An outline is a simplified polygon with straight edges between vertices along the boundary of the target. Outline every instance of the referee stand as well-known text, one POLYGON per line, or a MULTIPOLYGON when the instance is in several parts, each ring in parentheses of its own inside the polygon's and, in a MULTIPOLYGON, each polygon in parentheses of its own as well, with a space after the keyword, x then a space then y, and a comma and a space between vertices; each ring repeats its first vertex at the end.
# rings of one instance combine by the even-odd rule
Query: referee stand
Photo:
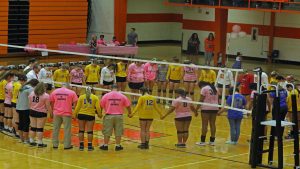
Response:
MULTIPOLYGON (((289 126, 293 126, 293 134, 294 138, 293 143, 294 150, 293 154, 288 156, 294 156, 294 164, 284 164, 287 166, 292 166, 296 169, 300 169, 299 164, 299 139, 297 107, 297 96, 293 93, 291 97, 292 101, 292 108, 293 122, 280 121, 280 100, 279 91, 280 91, 278 86, 270 85, 276 88, 276 90, 265 91, 261 91, 262 85, 258 85, 260 86, 259 93, 255 94, 253 102, 252 119, 252 130, 250 146, 250 152, 249 163, 252 168, 260 167, 267 168, 278 169, 282 169, 284 165, 283 160, 283 135, 284 127, 289 126), (271 92, 276 92, 276 96, 273 102, 273 111, 274 113, 272 118, 273 120, 266 121, 266 113, 267 93, 271 92), (273 161, 274 151, 274 143, 277 139, 277 145, 278 155, 277 161, 273 161), (268 137, 264 132, 266 126, 271 126, 271 133, 268 137), (268 153, 268 163, 263 165, 263 154, 268 153), (264 150, 264 140, 269 138, 269 148, 264 150), (276 162, 278 166, 273 166, 276 162)), ((261 78, 261 69, 258 73, 261 78)), ((294 90, 294 84, 293 87, 294 90)))

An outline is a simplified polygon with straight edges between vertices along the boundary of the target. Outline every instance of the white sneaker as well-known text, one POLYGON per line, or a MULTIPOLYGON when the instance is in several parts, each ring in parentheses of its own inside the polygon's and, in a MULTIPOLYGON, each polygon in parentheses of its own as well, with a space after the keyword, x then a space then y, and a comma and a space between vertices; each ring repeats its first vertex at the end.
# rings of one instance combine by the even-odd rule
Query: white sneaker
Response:
POLYGON ((207 144, 204 142, 196 142, 196 145, 201 146, 205 146, 207 144))
POLYGON ((229 140, 224 143, 227 144, 233 145, 235 143, 229 140))
POLYGON ((211 146, 215 146, 215 142, 209 142, 210 147, 211 146))

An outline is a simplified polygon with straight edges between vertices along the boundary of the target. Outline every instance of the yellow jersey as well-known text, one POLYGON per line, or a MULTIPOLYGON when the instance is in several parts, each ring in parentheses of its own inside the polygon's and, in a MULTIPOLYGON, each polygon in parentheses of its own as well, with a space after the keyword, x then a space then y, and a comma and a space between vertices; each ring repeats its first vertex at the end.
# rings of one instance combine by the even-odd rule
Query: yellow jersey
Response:
POLYGON ((18 81, 14 82, 13 84, 12 99, 11 101, 14 103, 17 103, 19 92, 22 86, 22 84, 18 81))
POLYGON ((199 81, 202 81, 210 83, 215 83, 216 79, 216 74, 214 70, 207 70, 209 71, 205 70, 201 70, 200 72, 199 81))
POLYGON ((175 65, 171 65, 168 67, 167 78, 170 80, 181 80, 183 76, 183 68, 184 67, 175 65))
MULTIPOLYGON (((53 80, 56 82, 63 82, 61 83, 69 82, 69 72, 68 70, 64 70, 58 69, 54 72, 53 76, 53 80)), ((60 87, 63 85, 59 84, 55 84, 55 87, 60 87)))
POLYGON ((92 94, 90 96, 90 103, 86 98, 86 94, 84 94, 79 97, 79 98, 74 112, 77 117, 77 114, 82 114, 91 116, 95 116, 96 113, 100 114, 101 113, 100 102, 99 104, 99 99, 96 95, 92 94))
POLYGON ((0 83, 0 100, 4 100, 5 98, 5 87, 7 83, 7 81, 6 80, 2 80, 0 83))
POLYGON ((95 67, 90 64, 91 65, 87 65, 85 68, 85 70, 86 82, 93 83, 99 83, 100 79, 100 66, 96 65, 98 66, 95 67))
POLYGON ((120 62, 118 63, 117 64, 117 69, 116 76, 121 77, 127 77, 127 67, 125 63, 120 62))
POLYGON ((295 94, 296 96, 297 110, 299 113, 300 111, 300 96, 298 90, 294 89, 296 90, 288 92, 287 103, 288 108, 288 112, 292 112, 292 95, 295 94))
POLYGON ((138 112, 140 120, 141 119, 153 119, 154 117, 154 110, 155 110, 160 113, 160 111, 157 105, 156 100, 153 95, 142 95, 138 100, 137 106, 135 107, 134 112, 138 112))

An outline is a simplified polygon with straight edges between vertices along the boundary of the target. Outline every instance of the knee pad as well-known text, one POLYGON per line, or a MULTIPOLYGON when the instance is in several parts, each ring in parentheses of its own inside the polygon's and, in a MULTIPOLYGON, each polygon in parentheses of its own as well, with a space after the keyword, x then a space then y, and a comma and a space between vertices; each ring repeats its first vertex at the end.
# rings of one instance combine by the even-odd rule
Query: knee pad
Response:
POLYGON ((30 130, 34 132, 38 131, 37 130, 37 128, 33 127, 31 127, 30 130))
POLYGON ((79 133, 84 133, 84 131, 80 130, 79 129, 79 133))
POLYGON ((168 92, 173 94, 173 90, 168 90, 170 91, 168 92))
POLYGON ((183 131, 183 133, 188 134, 190 132, 188 131, 183 131))
POLYGON ((6 117, 6 119, 10 119, 10 120, 14 118, 12 117, 6 117))
POLYGON ((93 134, 93 131, 88 131, 87 134, 93 134))
POLYGON ((43 132, 44 130, 44 128, 36 128, 36 132, 43 132))
POLYGON ((168 90, 163 90, 163 93, 166 93, 167 91, 168 90))
POLYGON ((4 116, 4 113, 0 113, 0 116, 4 116))
POLYGON ((158 93, 159 93, 163 90, 160 89, 158 89, 158 93))
POLYGON ((177 131, 177 134, 183 134, 185 132, 183 131, 177 131))

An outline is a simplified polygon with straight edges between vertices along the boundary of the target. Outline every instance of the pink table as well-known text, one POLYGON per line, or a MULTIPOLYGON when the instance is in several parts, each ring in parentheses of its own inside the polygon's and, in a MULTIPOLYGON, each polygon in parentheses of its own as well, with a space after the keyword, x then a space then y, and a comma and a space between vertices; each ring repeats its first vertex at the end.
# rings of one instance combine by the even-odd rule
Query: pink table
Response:
POLYGON ((72 52, 85 53, 90 53, 90 49, 89 45, 87 45, 81 44, 83 45, 75 44, 58 44, 58 49, 64 51, 72 52))
POLYGON ((115 55, 137 55, 138 51, 138 47, 137 46, 133 47, 129 46, 99 46, 97 47, 98 51, 98 54, 102 54, 115 55))

